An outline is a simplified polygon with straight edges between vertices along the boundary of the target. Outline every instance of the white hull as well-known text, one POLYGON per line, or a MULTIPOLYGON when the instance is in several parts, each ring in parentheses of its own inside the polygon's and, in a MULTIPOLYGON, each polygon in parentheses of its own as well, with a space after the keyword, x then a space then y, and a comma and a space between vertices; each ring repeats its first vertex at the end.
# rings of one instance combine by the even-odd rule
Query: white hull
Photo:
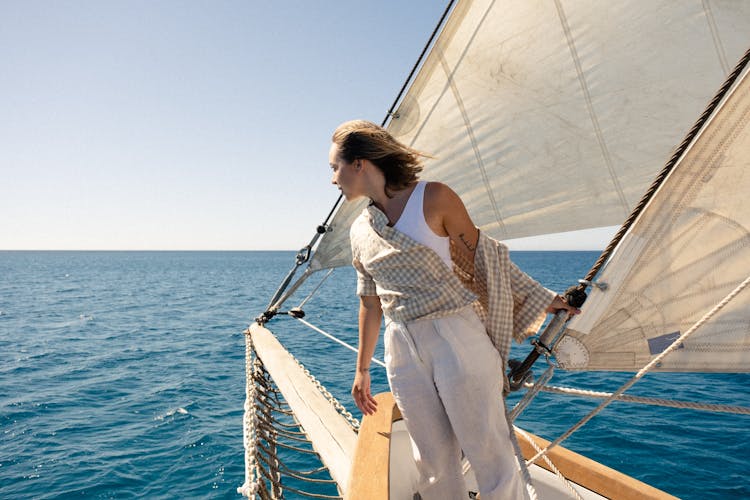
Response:
MULTIPOLYGON (((394 422, 391 435, 390 486, 389 499, 394 500, 412 500, 417 487, 418 475, 415 463, 411 455, 411 447, 408 433, 402 420, 394 422)), ((537 465, 532 465, 529 470, 535 490, 540 500, 570 499, 571 495, 567 488, 555 474, 537 465)), ((571 482, 571 485, 584 500, 599 500, 608 498, 593 491, 571 482)), ((466 485, 469 491, 478 491, 477 483, 469 464, 465 460, 464 465, 466 485)))
MULTIPOLYGON (((364 419, 360 430, 357 448, 345 499, 371 499, 412 500, 418 485, 418 474, 412 455, 408 432, 390 393, 376 395, 379 404, 377 413, 364 419)), ((548 456, 565 480, 546 468, 541 461, 529 467, 533 487, 540 500, 558 500, 574 498, 571 488, 584 500, 608 499, 674 499, 675 497, 560 446, 550 450, 548 456)), ((477 491, 476 481, 468 462, 464 462, 465 479, 468 491, 477 491)), ((531 458, 537 451, 517 432, 518 439, 525 459, 531 458)), ((546 446, 548 442, 538 437, 526 434, 536 442, 538 448, 546 446)))

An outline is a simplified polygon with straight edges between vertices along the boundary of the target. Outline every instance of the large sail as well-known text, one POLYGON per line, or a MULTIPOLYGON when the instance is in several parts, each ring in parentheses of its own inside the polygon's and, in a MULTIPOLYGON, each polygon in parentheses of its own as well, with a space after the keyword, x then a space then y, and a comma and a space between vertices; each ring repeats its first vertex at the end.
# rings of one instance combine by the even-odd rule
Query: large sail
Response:
MULTIPOLYGON (((750 82, 750 68, 746 68, 618 246, 597 280, 607 284, 607 290, 593 289, 582 315, 571 322, 567 338, 559 345, 558 359, 563 366, 572 369, 636 370, 642 368, 750 276, 750 82)), ((750 289, 745 289, 660 363, 659 371, 750 371, 750 289)))
MULTIPOLYGON (((402 141, 436 157, 427 161, 423 178, 446 182, 461 195, 477 225, 491 236, 506 239, 621 224, 750 42, 750 3, 732 0, 622 1, 617 2, 554 0, 544 1, 470 0, 458 2, 388 126, 390 131, 402 141)), ((313 269, 350 265, 348 227, 361 208, 362 202, 342 205, 310 264, 313 269)))

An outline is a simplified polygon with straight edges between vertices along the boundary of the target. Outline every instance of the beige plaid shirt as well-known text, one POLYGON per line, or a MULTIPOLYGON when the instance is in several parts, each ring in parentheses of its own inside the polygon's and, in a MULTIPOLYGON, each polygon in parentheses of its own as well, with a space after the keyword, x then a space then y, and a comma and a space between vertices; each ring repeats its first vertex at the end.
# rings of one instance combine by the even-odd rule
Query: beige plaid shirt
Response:
POLYGON ((545 318, 545 311, 556 295, 522 272, 510 259, 507 246, 480 233, 474 264, 462 262, 458 254, 453 250, 454 269, 449 269, 441 258, 431 249, 415 241, 403 233, 389 226, 387 216, 374 205, 367 206, 352 225, 350 232, 354 268, 357 272, 357 294, 361 296, 379 295, 384 315, 389 319, 402 322, 447 316, 472 303, 482 320, 492 341, 504 360, 508 360, 511 338, 521 341, 538 330, 545 318))

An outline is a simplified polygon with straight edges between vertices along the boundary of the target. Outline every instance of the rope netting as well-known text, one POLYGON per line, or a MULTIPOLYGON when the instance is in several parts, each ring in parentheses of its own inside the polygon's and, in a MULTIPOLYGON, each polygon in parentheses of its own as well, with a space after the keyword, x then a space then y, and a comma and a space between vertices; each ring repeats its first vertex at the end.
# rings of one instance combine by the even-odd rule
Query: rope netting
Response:
MULTIPOLYGON (((286 492, 295 498, 341 499, 338 488, 304 431, 300 425, 260 359, 255 353, 251 336, 246 333, 246 399, 244 408, 243 429, 245 453, 245 483, 236 491, 249 498, 267 500, 284 499, 286 492)), ((305 373, 321 392, 344 417, 354 430, 358 430, 359 422, 295 359, 305 373)))

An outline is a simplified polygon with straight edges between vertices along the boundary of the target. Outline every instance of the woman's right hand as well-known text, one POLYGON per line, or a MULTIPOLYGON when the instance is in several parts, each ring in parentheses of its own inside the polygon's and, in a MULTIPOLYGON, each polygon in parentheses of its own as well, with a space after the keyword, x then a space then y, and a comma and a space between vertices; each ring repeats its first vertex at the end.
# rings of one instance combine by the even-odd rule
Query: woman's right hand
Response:
POLYGON ((372 395, 370 391, 371 380, 369 370, 358 370, 356 372, 354 381, 351 393, 356 405, 364 415, 369 415, 374 413, 377 409, 377 402, 372 395))

